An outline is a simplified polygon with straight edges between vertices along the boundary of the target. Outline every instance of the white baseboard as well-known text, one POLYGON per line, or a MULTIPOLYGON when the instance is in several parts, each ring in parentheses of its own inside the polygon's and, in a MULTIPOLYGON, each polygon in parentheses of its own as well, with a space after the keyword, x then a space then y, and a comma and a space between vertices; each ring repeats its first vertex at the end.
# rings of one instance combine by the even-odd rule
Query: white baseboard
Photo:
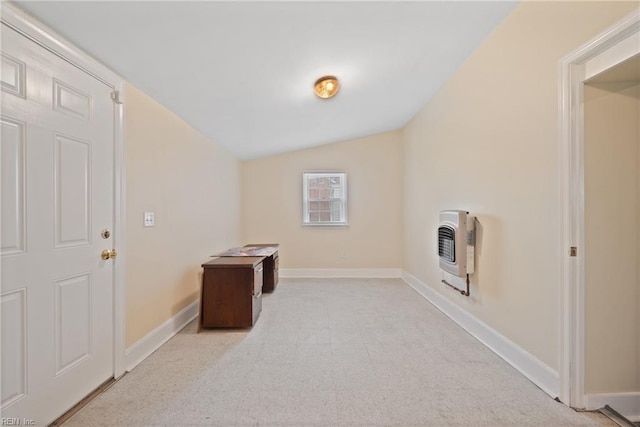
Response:
POLYGON ((279 277, 284 278, 401 278, 402 269, 397 268, 363 269, 343 269, 339 268, 335 269, 279 269, 279 277))
POLYGON ((199 300, 196 300, 178 313, 150 332, 134 344, 125 350, 125 362, 126 370, 130 371, 165 343, 182 329, 190 322, 198 316, 199 308, 199 300))
POLYGON ((402 279, 441 311, 490 349, 524 375, 545 392, 554 398, 558 396, 560 388, 559 374, 517 345, 469 313, 461 307, 448 300, 432 288, 407 272, 403 270, 402 279))
POLYGON ((640 422, 640 392, 630 392, 626 393, 586 394, 585 396, 586 410, 596 410, 608 405, 615 410, 633 422, 640 422))

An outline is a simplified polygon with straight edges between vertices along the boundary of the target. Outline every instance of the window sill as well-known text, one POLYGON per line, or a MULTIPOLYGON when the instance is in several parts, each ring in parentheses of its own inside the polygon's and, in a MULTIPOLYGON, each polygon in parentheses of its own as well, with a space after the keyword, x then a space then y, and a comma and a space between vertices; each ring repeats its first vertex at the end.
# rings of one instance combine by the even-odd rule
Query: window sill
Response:
POLYGON ((348 228, 350 224, 346 223, 302 223, 301 226, 304 227, 339 227, 348 228))

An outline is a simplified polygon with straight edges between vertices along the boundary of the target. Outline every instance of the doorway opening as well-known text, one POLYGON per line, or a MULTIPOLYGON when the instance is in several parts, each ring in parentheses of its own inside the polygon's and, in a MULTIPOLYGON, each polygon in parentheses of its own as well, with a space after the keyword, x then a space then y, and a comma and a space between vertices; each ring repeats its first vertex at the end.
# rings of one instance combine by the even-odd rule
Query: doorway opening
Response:
POLYGON ((561 198, 563 233, 561 243, 563 270, 561 368, 561 400, 573 407, 595 410, 608 405, 632 421, 640 421, 640 272, 640 118, 640 8, 600 35, 561 60, 561 198))

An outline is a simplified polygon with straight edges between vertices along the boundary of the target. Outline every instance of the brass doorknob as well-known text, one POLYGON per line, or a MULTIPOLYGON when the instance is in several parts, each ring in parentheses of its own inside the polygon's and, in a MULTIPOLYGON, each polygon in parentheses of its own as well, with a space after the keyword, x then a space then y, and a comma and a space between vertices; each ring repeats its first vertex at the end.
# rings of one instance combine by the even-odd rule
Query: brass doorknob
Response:
POLYGON ((101 254, 102 259, 104 260, 115 259, 117 256, 115 249, 111 249, 113 250, 103 250, 101 254))

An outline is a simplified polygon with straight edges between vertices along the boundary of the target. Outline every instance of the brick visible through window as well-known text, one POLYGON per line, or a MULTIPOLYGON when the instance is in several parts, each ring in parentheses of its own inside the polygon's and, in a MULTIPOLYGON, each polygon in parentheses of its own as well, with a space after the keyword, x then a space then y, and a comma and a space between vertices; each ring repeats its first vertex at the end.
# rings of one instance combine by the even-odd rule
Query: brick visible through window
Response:
POLYGON ((303 172, 303 225, 347 225, 347 176, 346 172, 303 172))

